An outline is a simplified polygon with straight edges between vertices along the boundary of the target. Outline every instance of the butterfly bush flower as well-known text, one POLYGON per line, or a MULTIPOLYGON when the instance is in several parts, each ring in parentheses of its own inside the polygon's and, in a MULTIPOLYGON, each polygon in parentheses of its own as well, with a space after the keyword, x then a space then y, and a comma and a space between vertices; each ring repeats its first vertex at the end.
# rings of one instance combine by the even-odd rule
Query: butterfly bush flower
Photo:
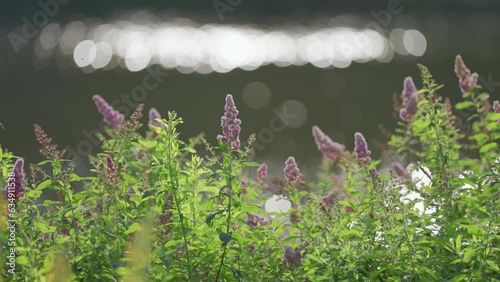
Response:
MULTIPOLYGON (((156 119, 161 119, 161 116, 157 109, 153 108, 151 108, 149 112, 149 125, 166 129, 164 125, 157 121, 156 119)), ((152 138, 155 138, 159 135, 154 131, 152 135, 152 138)))
POLYGON ((267 176, 268 171, 268 167, 266 163, 263 163, 258 167, 257 172, 257 181, 262 184, 265 180, 267 176))
POLYGON ((114 128, 120 128, 122 123, 124 120, 124 115, 119 113, 119 112, 114 110, 112 106, 111 106, 99 95, 93 95, 93 100, 99 112, 103 117, 104 118, 104 122, 113 127, 114 128))
POLYGON ((455 63, 454 70, 459 80, 459 87, 462 93, 466 93, 470 91, 470 89, 471 89, 475 88, 477 84, 478 74, 476 73, 471 74, 471 72, 466 66, 461 56, 457 54, 455 61, 455 63))
POLYGON ((45 157, 48 159, 55 161, 60 159, 63 158, 66 153, 65 149, 60 151, 57 149, 57 145, 52 144, 52 138, 49 137, 42 129, 38 124, 34 124, 34 133, 38 143, 41 145, 40 153, 45 157))
POLYGON ((404 107, 400 109, 400 117, 402 121, 409 122, 414 117, 418 109, 418 95, 415 91, 410 97, 404 107))
MULTIPOLYGON (((500 102, 497 100, 493 102, 493 109, 495 113, 500 113, 500 102)), ((498 123, 500 123, 500 119, 499 118, 498 123)))
POLYGON ((355 135, 355 152, 358 163, 369 163, 371 160, 371 152, 368 148, 367 142, 366 141, 364 137, 361 132, 356 132, 355 135))
POLYGON ((111 156, 107 156, 106 161, 108 169, 111 173, 114 173, 116 170, 116 168, 113 160, 111 156))
POLYGON ((247 194, 248 192, 247 187, 248 189, 248 183, 244 180, 240 180, 240 183, 242 188, 241 193, 243 196, 247 194))
POLYGON ((237 118, 239 112, 236 107, 233 98, 229 93, 226 97, 225 111, 224 115, 221 119, 221 123, 223 135, 216 136, 218 140, 229 144, 232 151, 233 150, 238 150, 240 146, 239 136, 241 129, 241 120, 237 118))
POLYGON ((318 126, 312 126, 312 133, 319 151, 323 152, 325 157, 333 161, 337 160, 338 156, 342 154, 345 150, 345 146, 341 144, 337 143, 333 141, 325 134, 323 132, 318 126))
POLYGON ((296 268, 300 267, 302 264, 303 259, 301 251, 301 249, 297 247, 293 249, 287 246, 285 249, 284 256, 284 261, 287 265, 291 267, 296 268))
POLYGON ((410 175, 408 171, 404 168, 402 164, 398 162, 393 162, 391 166, 391 170, 398 176, 405 179, 410 179, 410 175))
POLYGON ((497 100, 493 102, 493 108, 495 113, 500 113, 500 102, 497 100))
POLYGON ((13 177, 11 177, 15 180, 13 182, 14 186, 10 185, 9 187, 8 183, 3 190, 3 195, 5 200, 9 200, 9 193, 12 193, 14 196, 14 200, 18 200, 19 198, 23 197, 25 193, 24 180, 25 177, 23 169, 24 165, 24 160, 22 159, 17 159, 14 165, 13 172, 13 177))
POLYGON ((284 173, 285 177, 289 184, 292 184, 298 181, 302 181, 303 175, 298 167, 294 157, 289 157, 286 162, 286 167, 285 165, 284 173))
POLYGON ((444 101, 444 104, 446 108, 448 114, 451 115, 453 114, 453 108, 450 100, 447 96, 444 101))
POLYGON ((320 200, 320 208, 323 210, 327 209, 333 206, 335 202, 335 200, 334 193, 330 193, 325 196, 323 196, 320 200))
POLYGON ((248 250, 251 252, 253 252, 255 249, 256 248, 255 243, 253 243, 248 246, 248 250))
POLYGON ((409 76, 404 79, 404 81, 402 95, 403 104, 407 104, 411 96, 418 91, 411 77, 409 76))
POLYGON ((269 219, 264 218, 264 217, 254 213, 247 212, 246 215, 246 219, 245 221, 251 226, 255 228, 256 227, 260 226, 269 225, 271 222, 271 220, 269 219))

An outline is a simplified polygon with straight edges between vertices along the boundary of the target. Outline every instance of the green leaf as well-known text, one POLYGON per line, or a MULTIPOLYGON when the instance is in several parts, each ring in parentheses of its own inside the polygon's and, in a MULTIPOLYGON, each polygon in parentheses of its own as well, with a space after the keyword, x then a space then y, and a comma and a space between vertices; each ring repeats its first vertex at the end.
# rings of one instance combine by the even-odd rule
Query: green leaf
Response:
POLYGON ((481 147, 479 151, 481 152, 479 153, 485 153, 490 151, 493 150, 497 149, 498 145, 498 144, 494 142, 490 142, 492 143, 489 143, 481 147))
POLYGON ((461 235, 458 235, 455 241, 455 247, 457 251, 460 251, 461 249, 461 235))
POLYGON ((244 278, 242 274, 239 270, 236 269, 232 266, 228 264, 225 264, 225 266, 229 268, 235 276, 239 278, 241 280, 245 279, 244 278))
POLYGON ((487 141, 489 137, 487 137, 489 136, 483 133, 478 133, 476 134, 475 134, 469 137, 469 139, 477 140, 475 141, 480 144, 481 144, 487 141))
POLYGON ((339 237, 348 237, 353 236, 362 237, 361 233, 358 231, 354 229, 345 229, 339 232, 339 237))
POLYGON ((262 210, 262 207, 261 207, 257 205, 251 205, 243 203, 241 206, 241 210, 245 212, 258 212, 262 210))
POLYGON ((52 180, 50 179, 48 179, 44 181, 37 185, 36 190, 44 190, 42 189, 46 188, 52 184, 52 180))
POLYGON ((494 271, 499 272, 500 272, 500 267, 499 269, 498 263, 494 263, 493 261, 489 260, 486 261, 486 262, 494 271))
POLYGON ((453 282, 466 281, 468 279, 467 275, 463 274, 461 275, 459 275, 454 277, 450 280, 449 281, 449 282, 453 282))
POLYGON ((222 231, 219 235, 219 239, 223 242, 223 246, 227 245, 231 239, 232 237, 232 232, 227 233, 223 232, 222 231))
POLYGON ((465 101, 463 102, 457 103, 455 107, 455 108, 459 110, 468 108, 474 106, 474 103, 471 101, 465 101))
POLYGON ((493 122, 491 122, 486 125, 487 130, 490 131, 499 130, 500 132, 500 123, 499 123, 495 121, 493 122))
POLYGON ((47 160, 43 161, 37 164, 38 166, 42 166, 43 165, 52 162, 50 160, 47 160))
POLYGON ((141 139, 139 143, 146 148, 152 148, 157 146, 158 144, 159 143, 155 140, 150 140, 148 141, 142 140, 141 139))
POLYGON ((47 225, 45 223, 37 221, 34 221, 33 224, 41 233, 47 233, 48 231, 47 225))
POLYGON ((260 165, 259 163, 253 162, 246 162, 242 163, 243 166, 248 167, 259 167, 260 165))
POLYGON ((213 180, 218 180, 216 179, 220 177, 221 176, 217 173, 212 173, 206 180, 206 182, 210 182, 213 178, 213 180))
POLYGON ((484 100, 489 98, 490 96, 488 93, 484 92, 481 93, 476 97, 480 100, 484 100))
POLYGON ((487 117, 488 117, 488 119, 492 121, 496 121, 500 120, 500 113, 489 113, 487 117))
POLYGON ((212 221, 215 217, 216 215, 222 213, 223 211, 221 210, 217 210, 219 211, 214 211, 209 214, 206 218, 205 220, 207 224, 207 225, 212 226, 212 221))
POLYGON ((19 256, 14 260, 16 260, 16 264, 20 266, 28 266, 30 265, 29 261, 26 256, 19 256))
POLYGON ((486 233, 484 230, 474 225, 464 225, 464 226, 467 230, 469 234, 483 237, 486 233))
POLYGON ((76 174, 71 174, 70 176, 70 180, 69 180, 70 182, 85 181, 91 181, 95 179, 95 177, 83 177, 79 176, 76 174))
POLYGON ((142 228, 139 224, 139 223, 136 222, 132 224, 127 230, 126 232, 125 230, 125 234, 129 234, 137 231, 142 230, 142 228))
POLYGON ((42 205, 42 206, 46 207, 55 206, 53 205, 58 205, 61 203, 57 201, 47 200, 45 200, 42 205))
POLYGON ((430 124, 430 120, 424 120, 418 119, 413 122, 413 126, 419 128, 425 128, 429 126, 430 124))

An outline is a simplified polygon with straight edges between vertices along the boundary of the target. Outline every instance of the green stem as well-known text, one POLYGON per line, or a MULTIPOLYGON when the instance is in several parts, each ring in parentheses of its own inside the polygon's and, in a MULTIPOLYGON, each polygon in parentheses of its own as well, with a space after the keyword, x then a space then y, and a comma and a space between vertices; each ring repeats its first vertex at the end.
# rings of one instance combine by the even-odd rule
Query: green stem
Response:
MULTIPOLYGON (((229 175, 227 179, 226 180, 228 184, 229 191, 228 204, 228 213, 226 227, 226 233, 229 234, 231 226, 232 197, 234 193, 234 192, 232 188, 232 158, 230 150, 229 153, 229 165, 227 169, 228 175, 229 175)), ((221 257, 221 261, 218 269, 216 277, 215 282, 218 282, 226 254, 227 247, 227 243, 226 241, 223 248, 223 252, 221 257)))
POLYGON ((188 267, 188 280, 191 280, 192 275, 191 270, 191 261, 188 249, 187 234, 186 236, 187 230, 184 221, 184 217, 181 208, 181 203, 177 193, 178 191, 179 183, 177 175, 173 166, 172 154, 171 145, 175 140, 173 140, 172 131, 173 125, 171 122, 169 125, 169 129, 167 132, 167 158, 169 174, 170 182, 170 190, 175 200, 178 214, 180 219, 181 226, 184 244, 184 250, 187 260, 188 264, 187 269, 188 267))

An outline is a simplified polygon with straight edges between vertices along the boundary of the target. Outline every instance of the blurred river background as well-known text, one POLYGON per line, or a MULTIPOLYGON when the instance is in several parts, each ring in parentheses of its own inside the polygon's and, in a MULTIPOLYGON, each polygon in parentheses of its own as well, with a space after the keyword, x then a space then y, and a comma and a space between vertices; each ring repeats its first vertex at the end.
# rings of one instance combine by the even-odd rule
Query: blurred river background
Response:
POLYGON ((453 67, 455 55, 460 54, 469 68, 480 75, 479 83, 497 100, 500 96, 500 1, 414 1, 251 1, 247 0, 189 1, 113 1, 41 0, 4 3, 0 23, 0 120, 4 128, 0 132, 0 145, 31 162, 42 161, 33 131, 33 123, 39 124, 59 147, 70 149, 71 156, 80 159, 78 173, 88 173, 87 155, 100 152, 92 136, 99 128, 101 118, 92 100, 93 94, 99 94, 123 113, 130 115, 138 102, 145 103, 145 116, 151 106, 157 108, 163 116, 174 109, 185 121, 179 129, 184 140, 203 132, 213 145, 221 131, 220 123, 226 94, 233 94, 242 122, 242 140, 246 140, 251 133, 257 133, 256 161, 270 163, 270 173, 280 174, 287 156, 295 156, 301 168, 306 172, 319 164, 321 157, 311 134, 311 127, 316 124, 335 141, 346 144, 349 151, 353 149, 354 132, 359 131, 365 135, 376 156, 374 141, 385 142, 377 125, 382 124, 392 130, 396 125, 392 108, 393 93, 401 93, 404 77, 412 76, 418 88, 422 85, 416 63, 426 64, 438 82, 446 85, 439 93, 455 102, 461 97, 453 67))

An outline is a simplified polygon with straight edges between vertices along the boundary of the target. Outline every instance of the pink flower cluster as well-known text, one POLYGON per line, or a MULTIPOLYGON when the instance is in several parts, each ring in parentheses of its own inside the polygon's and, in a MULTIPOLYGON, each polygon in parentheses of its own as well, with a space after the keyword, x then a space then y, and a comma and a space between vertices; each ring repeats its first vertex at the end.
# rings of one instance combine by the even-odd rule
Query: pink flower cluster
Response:
POLYGON ((399 115, 402 121, 409 122, 413 118, 416 113, 418 109, 417 107, 418 103, 418 93, 415 85, 411 77, 406 77, 404 81, 403 89, 402 94, 403 107, 399 110, 399 115))
POLYGON ((226 97, 225 111, 224 115, 221 119, 221 123, 223 135, 216 136, 218 140, 229 144, 232 151, 233 150, 238 150, 240 147, 240 143, 239 136, 241 129, 241 120, 237 118, 238 113, 239 113, 235 105, 232 95, 228 94, 226 97))
MULTIPOLYGON (((324 196, 320 199, 320 203, 319 205, 320 209, 326 212, 327 211, 334 206, 337 202, 337 200, 344 200, 348 199, 348 195, 346 193, 340 192, 339 193, 337 189, 335 189, 331 191, 325 196, 324 196)), ((348 213, 354 212, 353 208, 349 206, 343 206, 343 209, 348 213)))
POLYGON ((267 176, 268 171, 268 167, 266 163, 263 163, 258 167, 257 172, 257 181, 262 184, 265 180, 267 176))
POLYGON ((476 73, 471 74, 471 72, 466 66, 461 56, 457 54, 455 61, 455 63, 454 70, 459 80, 459 87, 462 93, 466 93, 475 88, 477 84, 478 76, 478 74, 476 73))
POLYGON ((287 181, 290 185, 294 183, 303 179, 303 175, 298 167, 294 157, 289 157, 285 163, 284 174, 287 181))
POLYGON ((111 156, 107 156, 106 161, 108 169, 109 172, 114 173, 116 172, 116 168, 113 160, 111 156))
POLYGON ((255 227, 267 225, 271 224, 271 220, 269 219, 264 218, 264 217, 254 213, 247 212, 246 215, 246 219, 245 221, 251 226, 255 228, 255 227))
POLYGON ((284 256, 284 262, 289 266, 295 268, 297 268, 301 266, 303 261, 303 258, 300 247, 297 247, 293 249, 287 246, 285 249, 284 256))
POLYGON ((412 77, 409 76, 404 79, 402 94, 401 92, 403 104, 406 104, 409 100, 412 95, 418 91, 413 81, 412 77))
MULTIPOLYGON (((493 102, 493 109, 495 113, 500 113, 500 102, 497 100, 493 102)), ((498 123, 500 123, 500 119, 499 118, 498 123)))
POLYGON ((406 179, 410 179, 410 176, 408 172, 403 166, 401 163, 397 162, 393 162, 391 166, 391 169, 398 177, 406 179))
POLYGON ((104 122, 113 127, 114 128, 120 128, 122 123, 124 120, 124 115, 119 113, 119 112, 114 110, 113 107, 108 104, 102 97, 98 95, 94 95, 93 100, 99 112, 104 118, 104 122))
POLYGON ((325 157, 335 162, 339 156, 345 151, 345 146, 341 144, 335 142, 331 140, 331 138, 324 134, 322 130, 317 126, 312 126, 312 133, 319 151, 323 152, 325 157))
POLYGON ((364 137, 361 132, 356 132, 355 135, 355 149, 354 149, 358 163, 363 163, 365 164, 370 162, 371 160, 371 152, 368 148, 367 142, 366 141, 364 137))
MULTIPOLYGON (((161 119, 161 115, 160 114, 156 108, 151 108, 149 112, 149 125, 166 129, 164 125, 157 121, 156 119, 161 119)), ((155 138, 159 135, 154 131, 152 135, 152 138, 155 138)))
POLYGON ((23 197, 25 193, 24 180, 25 177, 23 169, 24 165, 24 161, 23 159, 19 159, 15 162, 13 170, 13 177, 9 178, 9 183, 4 187, 3 192, 4 199, 7 200, 9 199, 9 195, 11 192, 14 196, 14 200, 18 200, 19 198, 23 197), (10 189, 9 188, 9 184, 11 184, 10 189), (11 180, 12 178, 13 182, 11 180))

